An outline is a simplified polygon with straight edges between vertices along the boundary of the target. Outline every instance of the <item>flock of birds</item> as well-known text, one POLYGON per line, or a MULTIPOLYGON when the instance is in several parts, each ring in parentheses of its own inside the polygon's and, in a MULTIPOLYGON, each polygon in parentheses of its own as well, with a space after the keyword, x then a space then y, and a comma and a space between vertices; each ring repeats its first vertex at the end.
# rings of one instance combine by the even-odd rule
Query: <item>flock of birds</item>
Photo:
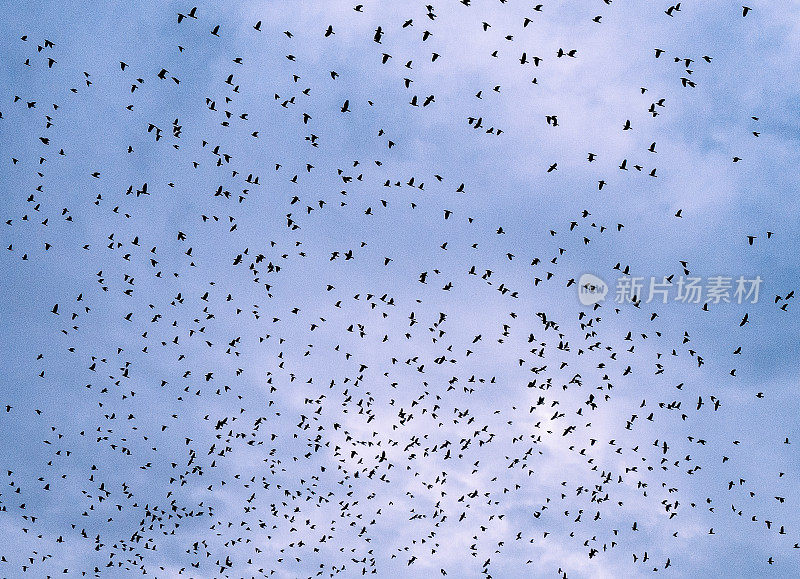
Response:
MULTIPOLYGON (((770 552, 757 563, 797 569, 799 539, 786 467, 756 483, 733 473, 748 458, 746 429, 732 439, 722 427, 747 419, 726 387, 748 363, 749 331, 763 311, 792 316, 793 288, 741 308, 719 330, 738 342, 732 352, 707 351, 700 317, 672 324, 673 313, 692 307, 610 299, 586 308, 577 301, 578 267, 600 268, 607 281, 638 272, 621 253, 630 225, 609 218, 597 198, 558 214, 531 233, 535 247, 518 242, 530 204, 521 198, 514 216, 491 211, 493 193, 473 185, 471 147, 512 152, 513 118, 498 112, 512 76, 533 96, 590 50, 567 44, 547 52, 524 40, 547 12, 572 7, 523 3, 524 18, 507 19, 505 0, 474 16, 476 0, 437 5, 401 2, 384 12, 374 1, 349 7, 336 24, 309 14, 301 28, 281 30, 271 12, 218 20, 211 6, 186 6, 161 24, 160 45, 140 55, 134 33, 118 43, 118 53, 64 50, 69 30, 47 38, 22 30, 0 108, 4 258, 18 280, 13 366, 0 400, 5 445, 0 475, 0 576, 210 577, 422 576, 491 577, 645 575, 656 571, 691 576, 693 552, 730 548, 719 532, 761 533, 770 552), (419 165, 413 151, 462 109, 472 111, 452 122, 462 131, 435 137, 468 160, 459 167, 419 165), (444 67, 470 57, 489 62, 483 79, 446 88, 444 67), (447 38, 454 11, 467 27, 460 38, 447 38), (343 54, 357 54, 372 66, 361 72, 343 54), (721 360, 712 384, 705 379, 711 360, 721 360)), ((528 170, 534 187, 572 171, 597 171, 585 187, 595 195, 614 195, 641 175, 641 188, 661 180, 658 143, 626 156, 582 149, 578 162, 556 154, 528 170)), ((712 68, 714 56, 647 47, 648 58, 688 100, 712 68)), ((668 115, 668 98, 639 87, 629 96, 637 108, 615 128, 621 136, 668 115)), ((542 110, 534 126, 543 142, 572 122, 569 110, 542 110)), ((781 226, 745 231, 741 251, 780 242, 781 226)), ((604 27, 617 3, 604 0, 586 25, 604 27)), ((697 274, 689 260, 673 260, 665 277, 697 274)), ((688 220, 691 210, 672 207, 665 215, 671 228, 688 220)), ((770 398, 760 390, 746 394, 747 406, 770 398)), ((663 11, 673 20, 687 10, 679 2, 663 11)), ((759 116, 747 113, 757 139, 759 116)), ((745 6, 730 18, 753 17, 745 6)), ((727 158, 741 167, 743 152, 727 158)))

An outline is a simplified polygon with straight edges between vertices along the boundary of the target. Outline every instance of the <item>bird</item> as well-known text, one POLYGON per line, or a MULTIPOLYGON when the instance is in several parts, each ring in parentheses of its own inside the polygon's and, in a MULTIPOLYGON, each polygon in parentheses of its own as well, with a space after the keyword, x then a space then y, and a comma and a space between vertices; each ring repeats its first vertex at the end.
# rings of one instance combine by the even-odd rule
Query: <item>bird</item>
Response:
POLYGON ((3 222, 5 369, 0 404, 6 436, 0 494, 5 549, 0 548, 2 576, 395 576, 430 572, 454 576, 637 575, 674 568, 691 577, 711 568, 727 576, 773 564, 777 576, 792 576, 798 518, 790 495, 797 471, 787 454, 796 402, 774 377, 794 375, 795 306, 791 158, 783 141, 792 117, 775 65, 791 40, 790 27, 770 29, 770 42, 750 43, 731 60, 705 54, 673 24, 723 46, 753 34, 674 3, 649 19, 606 0, 597 17, 569 5, 463 1, 436 4, 385 3, 251 6, 246 12, 224 4, 127 6, 123 15, 136 34, 105 34, 121 14, 103 5, 62 10, 54 20, 24 9, 14 16, 2 110, 3 222), (768 113, 754 108, 752 94, 772 94, 768 113), (618 30, 640 30, 619 45, 618 30))

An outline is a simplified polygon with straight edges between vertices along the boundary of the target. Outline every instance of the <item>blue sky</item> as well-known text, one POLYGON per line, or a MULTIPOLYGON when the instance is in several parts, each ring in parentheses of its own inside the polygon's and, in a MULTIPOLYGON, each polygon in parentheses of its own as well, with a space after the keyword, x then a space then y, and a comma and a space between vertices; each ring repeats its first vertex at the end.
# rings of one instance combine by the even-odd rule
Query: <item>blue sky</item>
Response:
POLYGON ((208 2, 177 23, 193 6, 173 2, 87 3, 24 2, 4 5, 0 46, 0 173, 3 242, 0 377, 2 576, 61 575, 235 577, 379 576, 624 577, 789 577, 798 575, 797 353, 796 274, 798 270, 798 3, 751 2, 747 17, 735 2, 685 2, 669 17, 669 2, 545 3, 487 0, 435 2, 431 20, 425 2, 331 2, 208 2), (758 304, 613 303, 618 263, 640 278, 686 275, 694 275, 763 278, 758 304), (598 309, 580 305, 574 280, 590 271, 612 287, 598 309))

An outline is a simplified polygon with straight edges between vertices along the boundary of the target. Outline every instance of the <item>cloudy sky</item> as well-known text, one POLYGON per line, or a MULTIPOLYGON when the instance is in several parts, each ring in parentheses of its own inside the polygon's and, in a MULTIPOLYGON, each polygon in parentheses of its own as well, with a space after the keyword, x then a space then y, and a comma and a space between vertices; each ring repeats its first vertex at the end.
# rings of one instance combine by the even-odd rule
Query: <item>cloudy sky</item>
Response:
POLYGON ((655 573, 683 577, 791 577, 799 573, 800 514, 797 447, 798 327, 794 292, 799 269, 798 175, 800 2, 751 1, 745 17, 740 2, 687 0, 670 9, 669 1, 532 2, 489 0, 421 2, 283 1, 191 4, 168 2, 38 2, 4 3, 0 44, 0 177, 3 239, 0 378, 2 576, 296 577, 345 576, 639 577, 655 573), (681 277, 762 279, 758 300, 685 303, 675 299, 681 277), (616 302, 618 278, 672 279, 668 301, 616 302), (587 272, 605 281, 609 294, 595 307, 580 304, 577 280, 587 272))

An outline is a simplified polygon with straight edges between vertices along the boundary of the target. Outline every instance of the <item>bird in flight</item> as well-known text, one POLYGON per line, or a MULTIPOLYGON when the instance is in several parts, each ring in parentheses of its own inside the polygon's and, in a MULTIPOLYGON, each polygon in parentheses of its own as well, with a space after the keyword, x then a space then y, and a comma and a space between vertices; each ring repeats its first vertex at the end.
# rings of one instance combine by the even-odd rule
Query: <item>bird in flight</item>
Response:
POLYGON ((798 115, 785 74, 792 27, 763 25, 799 15, 787 3, 759 4, 756 14, 657 5, 652 18, 608 0, 588 12, 575 3, 427 2, 255 3, 245 9, 224 3, 114 6, 79 2, 50 19, 33 10, 6 11, 0 113, 4 296, 0 414, 5 435, 0 489, 2 577, 353 577, 358 576, 563 577, 658 574, 792 577, 798 567, 797 466, 791 454, 797 405, 791 393, 797 357, 795 281, 797 211, 791 150, 798 115))

